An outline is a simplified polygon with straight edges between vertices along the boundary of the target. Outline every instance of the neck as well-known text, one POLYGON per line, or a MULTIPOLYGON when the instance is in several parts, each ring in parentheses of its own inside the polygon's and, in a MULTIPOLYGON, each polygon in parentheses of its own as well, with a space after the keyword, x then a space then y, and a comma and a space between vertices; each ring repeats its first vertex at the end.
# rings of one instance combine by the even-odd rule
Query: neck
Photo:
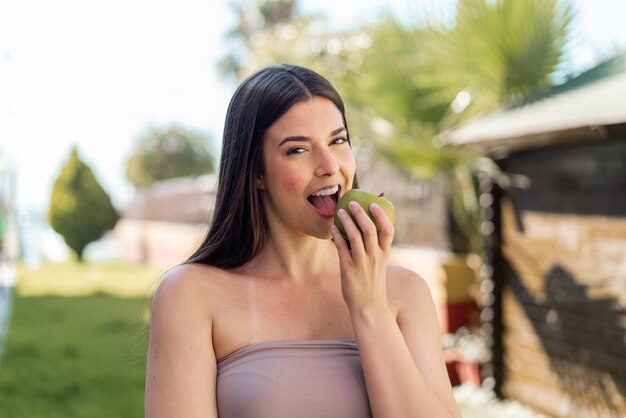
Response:
POLYGON ((249 273, 278 278, 296 282, 310 282, 319 277, 327 276, 329 274, 338 273, 338 256, 334 245, 330 238, 326 240, 300 234, 269 234, 260 253, 244 267, 249 273))

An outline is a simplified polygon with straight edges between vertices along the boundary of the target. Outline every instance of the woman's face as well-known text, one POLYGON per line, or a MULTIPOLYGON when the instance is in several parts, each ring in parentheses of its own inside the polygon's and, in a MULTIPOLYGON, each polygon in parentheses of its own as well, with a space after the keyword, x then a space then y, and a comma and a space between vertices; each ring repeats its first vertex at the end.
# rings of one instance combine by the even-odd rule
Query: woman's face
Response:
POLYGON ((335 205, 340 196, 352 187, 355 171, 355 159, 347 138, 347 134, 340 110, 329 100, 319 96, 312 99, 296 103, 267 130, 263 145, 264 172, 257 182, 257 186, 261 190, 262 200, 269 227, 283 225, 288 229, 297 231, 320 238, 330 238, 329 227, 332 222, 335 205))

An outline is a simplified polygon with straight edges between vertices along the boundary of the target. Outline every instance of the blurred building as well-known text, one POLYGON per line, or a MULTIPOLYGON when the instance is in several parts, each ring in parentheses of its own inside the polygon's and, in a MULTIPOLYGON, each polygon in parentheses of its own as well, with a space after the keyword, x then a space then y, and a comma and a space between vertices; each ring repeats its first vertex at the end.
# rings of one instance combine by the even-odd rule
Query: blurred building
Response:
POLYGON ((159 267, 170 267, 182 262, 194 251, 196 246, 200 244, 212 215, 215 199, 217 180, 216 175, 211 174, 192 178, 179 178, 159 182, 147 189, 140 191, 124 210, 115 228, 115 234, 119 241, 122 257, 129 261, 146 263, 159 267))
POLYGON ((526 176, 530 182, 523 187, 485 187, 482 198, 484 222, 494 231, 490 239, 491 278, 481 283, 484 327, 493 337, 493 376, 499 393, 557 417, 621 417, 626 415, 626 54, 605 62, 541 96, 513 108, 499 111, 471 121, 444 136, 447 142, 480 148, 488 152, 505 172, 526 176))

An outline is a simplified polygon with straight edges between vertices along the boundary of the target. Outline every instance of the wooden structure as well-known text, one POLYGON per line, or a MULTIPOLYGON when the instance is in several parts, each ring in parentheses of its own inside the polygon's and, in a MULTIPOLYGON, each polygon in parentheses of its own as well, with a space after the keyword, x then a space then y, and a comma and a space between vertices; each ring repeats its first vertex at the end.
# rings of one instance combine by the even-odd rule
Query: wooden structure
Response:
POLYGON ((525 176, 530 181, 523 187, 485 187, 482 196, 484 221, 494 227, 490 242, 491 277, 482 283, 484 308, 481 314, 485 329, 492 333, 493 371, 497 392, 504 397, 515 399, 554 417, 626 417, 626 55, 615 57, 524 105, 494 113, 472 121, 445 136, 448 142, 481 148, 487 151, 506 172, 525 176))

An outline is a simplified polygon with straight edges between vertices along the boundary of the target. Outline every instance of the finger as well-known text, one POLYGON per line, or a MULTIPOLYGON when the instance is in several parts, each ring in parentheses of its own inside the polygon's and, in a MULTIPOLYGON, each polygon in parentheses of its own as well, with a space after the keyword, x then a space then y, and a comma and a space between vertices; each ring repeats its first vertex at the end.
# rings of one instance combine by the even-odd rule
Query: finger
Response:
POLYGON ((372 220, 364 208, 357 203, 358 202, 350 201, 349 207, 357 222, 362 235, 365 248, 368 253, 372 253, 378 246, 378 235, 376 225, 372 220))
POLYGON ((337 249, 340 261, 340 266, 345 266, 351 261, 352 257, 350 249, 348 243, 340 232, 336 225, 332 224, 330 229, 332 238, 335 245, 337 249))
POLYGON ((365 252, 364 244, 363 239, 361 233, 352 219, 348 213, 343 209, 339 209, 337 213, 342 223, 345 235, 348 239, 350 243, 352 258, 356 260, 361 255, 365 252))
POLYGON ((388 251, 390 249, 393 239, 395 229, 393 224, 387 215, 384 211, 378 204, 372 203, 370 206, 370 210, 378 226, 378 244, 383 251, 388 251))

